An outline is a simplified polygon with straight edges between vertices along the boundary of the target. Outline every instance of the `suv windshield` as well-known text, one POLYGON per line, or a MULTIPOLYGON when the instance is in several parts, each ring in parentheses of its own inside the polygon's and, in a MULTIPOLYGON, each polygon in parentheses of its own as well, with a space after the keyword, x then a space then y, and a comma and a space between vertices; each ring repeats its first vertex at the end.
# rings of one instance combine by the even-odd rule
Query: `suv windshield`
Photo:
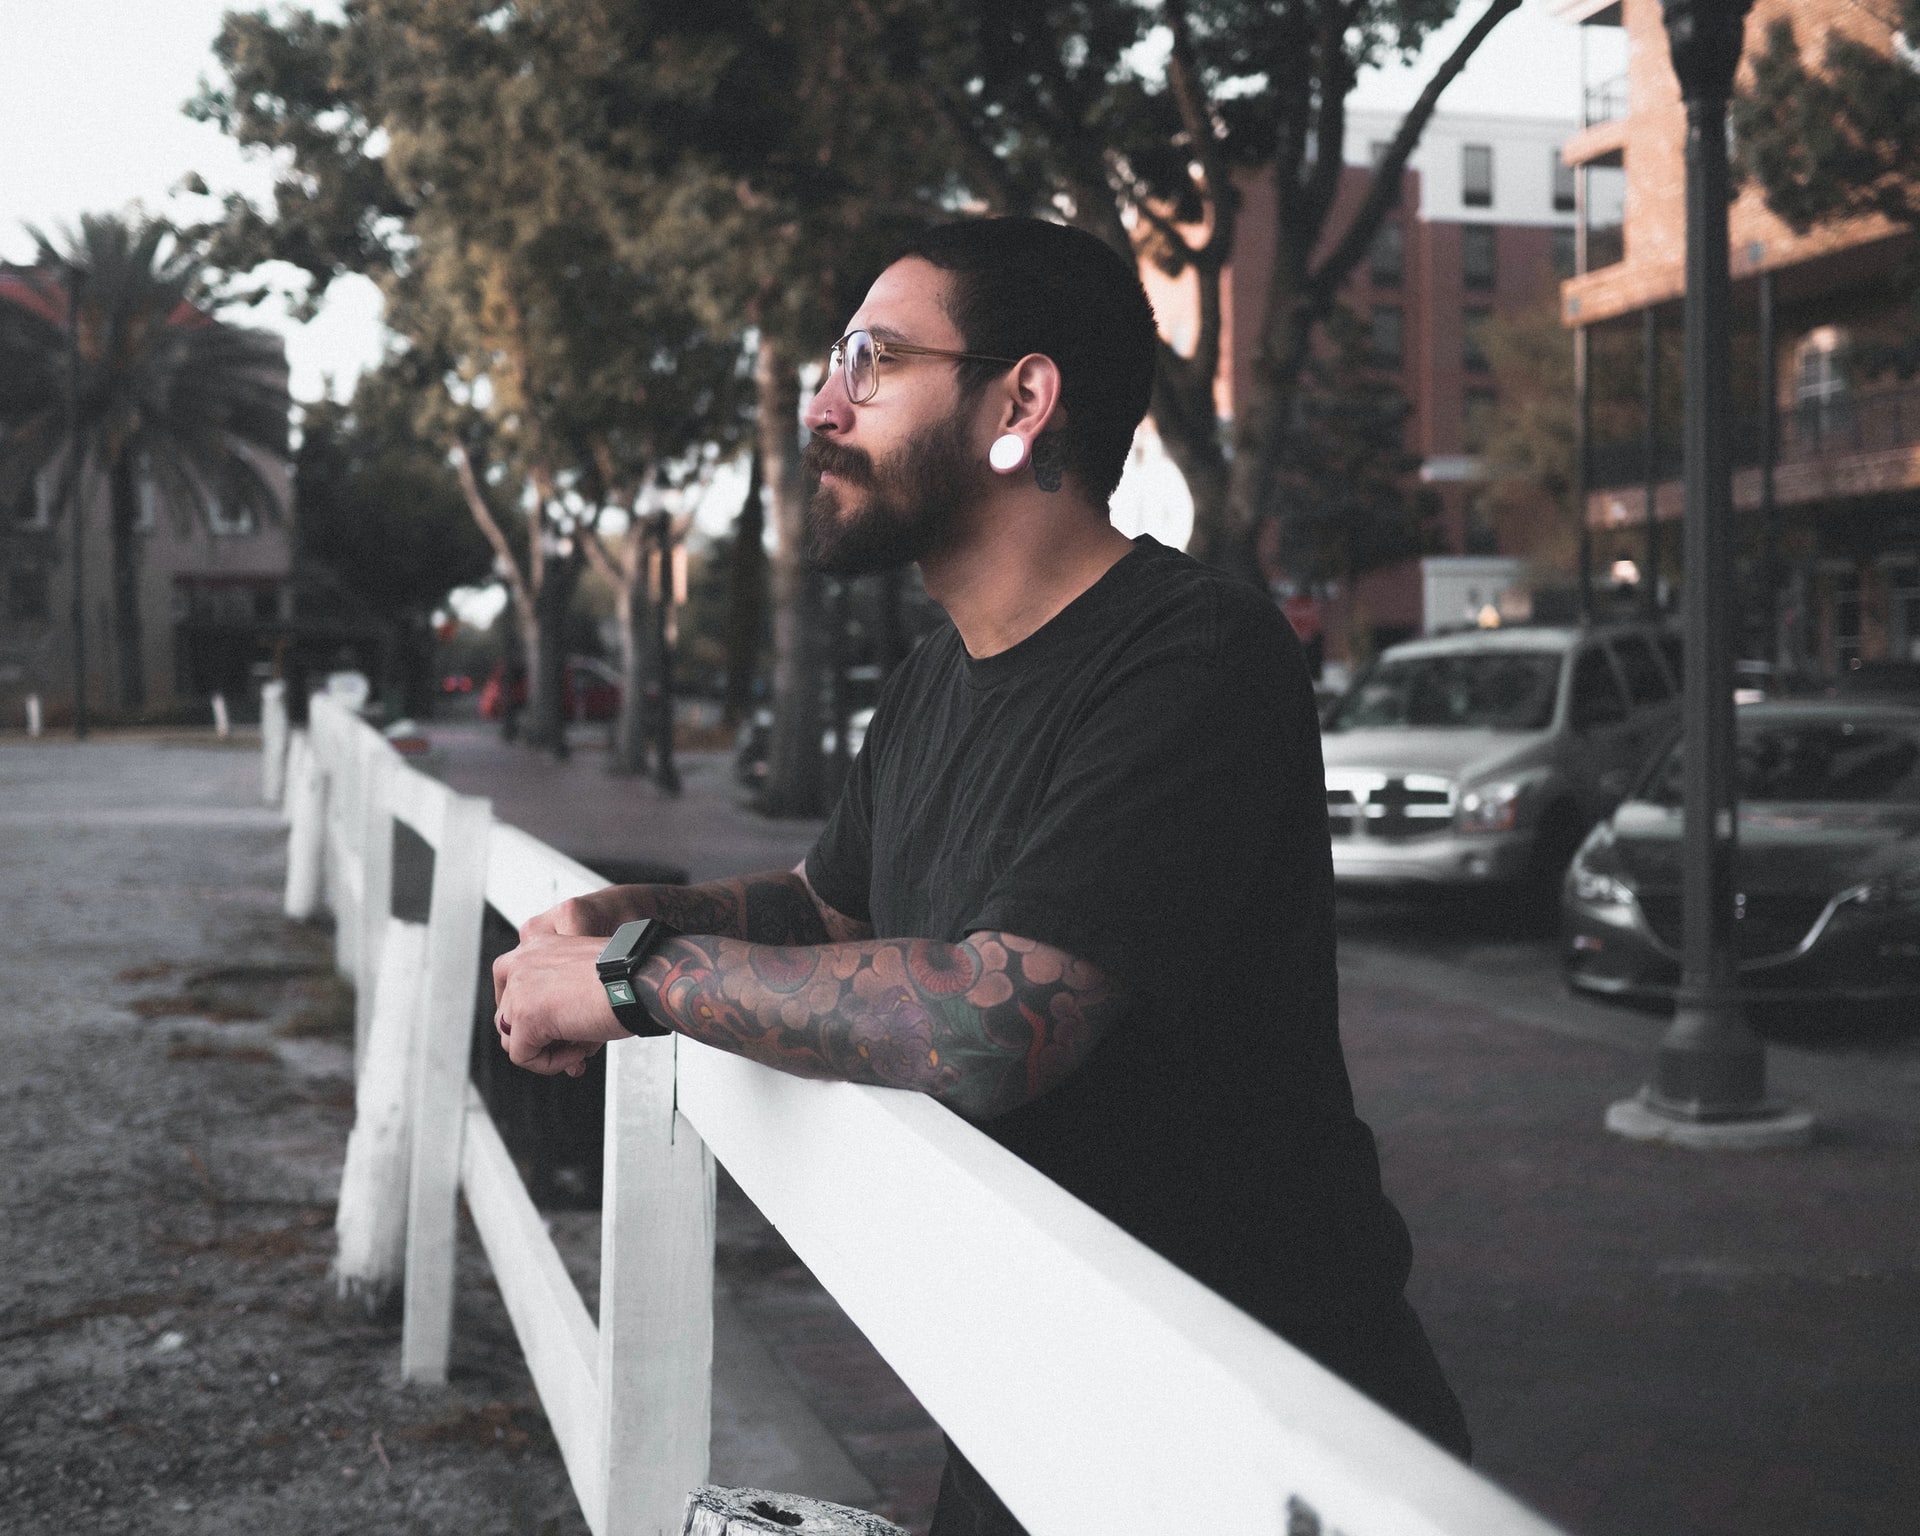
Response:
MULTIPOLYGON (((1741 799, 1756 802, 1873 802, 1920 803, 1920 727, 1821 719, 1815 720, 1740 721, 1738 733, 1738 788, 1741 799)), ((1683 798, 1683 752, 1678 743, 1650 778, 1642 797, 1662 806, 1680 806, 1683 798)))
POLYGON ((1558 652, 1499 651, 1385 659, 1366 674, 1340 701, 1327 726, 1331 730, 1403 727, 1470 728, 1517 730, 1543 730, 1551 720, 1562 658, 1558 652))

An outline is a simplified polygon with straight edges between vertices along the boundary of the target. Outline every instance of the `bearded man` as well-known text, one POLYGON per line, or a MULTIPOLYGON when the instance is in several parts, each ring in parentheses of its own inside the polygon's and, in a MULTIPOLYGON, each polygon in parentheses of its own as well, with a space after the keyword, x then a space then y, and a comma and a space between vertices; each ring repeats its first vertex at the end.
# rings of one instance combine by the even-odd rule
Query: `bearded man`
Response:
MULTIPOLYGON (((927 591, 949 617, 888 679, 841 800, 809 857, 797 869, 689 888, 620 886, 563 904, 533 921, 496 968, 499 1034, 516 1064, 573 1073, 602 1042, 625 1035, 595 975, 601 942, 625 921, 655 917, 675 930, 632 972, 633 1009, 648 1022, 787 1072, 929 1093, 1113 1221, 1446 1447, 1467 1454, 1465 1423, 1402 1292, 1411 1254, 1405 1226, 1382 1193, 1372 1135, 1356 1116, 1338 1035, 1331 867, 1317 717, 1297 638, 1265 596, 1145 537, 1128 540, 1106 511, 1149 396, 1158 342, 1138 274, 1092 235, 1035 220, 947 224, 913 240, 868 291, 808 408, 811 559, 844 575, 918 561, 927 591)), ((1015 1518, 952 1444, 932 1536, 1019 1536, 1015 1518)))

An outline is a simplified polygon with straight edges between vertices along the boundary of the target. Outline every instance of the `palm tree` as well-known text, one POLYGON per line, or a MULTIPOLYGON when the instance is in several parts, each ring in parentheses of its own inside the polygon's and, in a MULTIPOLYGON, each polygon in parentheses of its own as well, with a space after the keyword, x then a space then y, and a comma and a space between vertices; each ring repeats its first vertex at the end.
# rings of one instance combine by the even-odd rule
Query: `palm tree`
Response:
POLYGON ((262 520, 280 516, 280 501, 262 470, 262 457, 285 458, 291 404, 281 343, 273 334, 218 323, 197 305, 203 272, 199 251, 177 239, 165 221, 89 215, 64 236, 62 250, 36 231, 37 265, 1 287, 0 336, 0 494, 17 493, 41 474, 57 467, 65 484, 74 559, 83 549, 81 521, 90 477, 104 474, 109 490, 115 646, 121 711, 136 715, 146 703, 138 583, 143 481, 149 481, 176 519, 210 525, 217 514, 262 520), (69 298, 77 291, 80 303, 69 335, 69 298))

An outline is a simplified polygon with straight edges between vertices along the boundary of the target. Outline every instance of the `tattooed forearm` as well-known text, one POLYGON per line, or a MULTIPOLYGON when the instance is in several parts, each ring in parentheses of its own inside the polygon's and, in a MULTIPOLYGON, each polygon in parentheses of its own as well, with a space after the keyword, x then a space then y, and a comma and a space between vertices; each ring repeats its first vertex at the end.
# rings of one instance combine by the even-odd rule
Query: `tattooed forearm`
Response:
POLYGON ((865 936, 869 930, 818 902, 798 871, 768 873, 689 886, 656 885, 625 887, 607 893, 610 907, 630 917, 655 916, 685 933, 722 936, 770 945, 816 945, 865 936))
POLYGON ((727 938, 692 937, 668 941, 636 977, 651 1012, 683 1034, 792 1074, 923 1090, 975 1119, 989 1119, 1044 1093, 1075 1070, 1124 1006, 1100 971, 1050 946, 1004 933, 976 933, 957 945, 909 938, 814 946, 750 944, 727 938))

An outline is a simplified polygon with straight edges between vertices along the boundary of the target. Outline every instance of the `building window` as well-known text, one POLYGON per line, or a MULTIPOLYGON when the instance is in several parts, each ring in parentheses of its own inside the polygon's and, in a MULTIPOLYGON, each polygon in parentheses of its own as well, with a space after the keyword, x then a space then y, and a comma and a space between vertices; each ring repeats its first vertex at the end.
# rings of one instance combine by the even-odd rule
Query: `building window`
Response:
POLYGON ((1463 400, 1463 426, 1462 445, 1465 452, 1478 456, 1486 451, 1491 432, 1497 404, 1497 392, 1484 388, 1466 390, 1463 400))
POLYGON ((1402 223, 1392 220, 1382 223, 1369 249, 1369 277, 1374 285, 1384 287, 1400 287, 1404 278, 1405 233, 1402 223))
POLYGON ((1463 552, 1468 555, 1494 555, 1498 553, 1498 537, 1490 496, 1484 492, 1474 492, 1466 500, 1463 524, 1463 552))
POLYGON ((15 622, 45 622, 50 616, 47 570, 36 566, 16 566, 8 572, 5 618, 15 622))
POLYGON ((1627 192, 1626 171, 1622 157, 1617 153, 1579 167, 1584 186, 1580 223, 1583 247, 1580 268, 1584 273, 1615 264, 1624 259, 1624 217, 1627 192))
POLYGON ((1377 368, 1398 369, 1404 364, 1404 319, 1402 310, 1398 305, 1375 306, 1372 311, 1369 338, 1369 362, 1377 368))
POLYGON ((1565 280, 1575 275, 1577 268, 1577 230, 1570 226, 1559 226, 1551 230, 1550 262, 1553 275, 1557 280, 1565 280))
POLYGON ((1560 151, 1557 147, 1551 152, 1552 208, 1555 213, 1570 213, 1576 211, 1577 195, 1575 167, 1564 162, 1560 151))
POLYGON ((1851 425, 1851 405, 1845 353, 1846 338, 1839 329, 1827 325, 1810 333, 1800 350, 1794 375, 1795 434, 1819 449, 1826 439, 1844 431, 1851 425))
POLYGON ((1496 279, 1496 229, 1493 225, 1470 224, 1462 226, 1462 252, 1463 278, 1466 288, 1482 290, 1494 288, 1496 279))
POLYGON ((1887 575, 1889 652, 1894 658, 1920 663, 1920 563, 1891 568, 1887 575))
POLYGON ((1374 140, 1369 142, 1369 167, 1377 169, 1384 159, 1391 147, 1391 141, 1381 140, 1374 140))
POLYGON ((1490 208, 1494 200, 1493 146, 1469 144, 1462 147, 1462 201, 1467 207, 1490 208))
POLYGON ((1489 371, 1490 364, 1484 348, 1485 333, 1492 317, 1492 310, 1484 306, 1470 306, 1463 311, 1463 338, 1462 365, 1469 372, 1479 373, 1489 371))

